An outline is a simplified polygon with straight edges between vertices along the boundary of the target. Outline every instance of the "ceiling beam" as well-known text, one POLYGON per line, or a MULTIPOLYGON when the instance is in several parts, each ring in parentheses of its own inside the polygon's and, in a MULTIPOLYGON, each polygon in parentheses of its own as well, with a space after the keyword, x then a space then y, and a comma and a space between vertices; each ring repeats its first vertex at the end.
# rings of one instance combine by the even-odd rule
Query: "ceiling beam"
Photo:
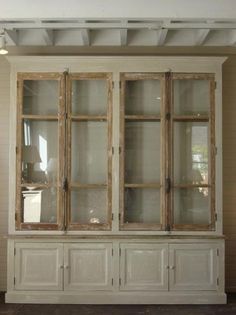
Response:
POLYGON ((126 46, 127 44, 127 36, 128 32, 127 29, 120 29, 120 42, 121 46, 126 46))
POLYGON ((81 33, 82 41, 84 46, 89 46, 90 44, 90 33, 88 29, 81 29, 81 33))
POLYGON ((167 36, 168 30, 169 29, 162 29, 158 31, 157 36, 157 45, 159 46, 163 46, 167 36))
POLYGON ((6 38, 7 44, 16 45, 18 45, 18 31, 14 30, 5 30, 6 38))
POLYGON ((210 30, 208 29, 202 29, 204 30, 199 30, 197 36, 195 43, 195 45, 199 46, 203 45, 203 44, 210 32, 210 30))
POLYGON ((54 44, 54 37, 53 30, 51 30, 43 29, 42 32, 43 38, 46 44, 46 45, 51 46, 54 44))

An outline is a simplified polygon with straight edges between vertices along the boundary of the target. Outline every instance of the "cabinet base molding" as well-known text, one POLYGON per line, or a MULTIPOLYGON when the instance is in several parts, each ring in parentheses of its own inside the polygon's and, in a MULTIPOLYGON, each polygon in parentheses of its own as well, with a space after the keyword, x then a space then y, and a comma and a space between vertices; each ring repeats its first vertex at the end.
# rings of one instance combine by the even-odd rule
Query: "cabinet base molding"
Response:
POLYGON ((200 292, 192 293, 180 293, 160 292, 156 293, 148 292, 136 292, 128 294, 126 293, 104 293, 75 294, 71 293, 67 294, 63 293, 41 292, 7 292, 5 298, 5 303, 19 303, 52 304, 226 304, 227 300, 226 294, 222 293, 204 293, 200 292))

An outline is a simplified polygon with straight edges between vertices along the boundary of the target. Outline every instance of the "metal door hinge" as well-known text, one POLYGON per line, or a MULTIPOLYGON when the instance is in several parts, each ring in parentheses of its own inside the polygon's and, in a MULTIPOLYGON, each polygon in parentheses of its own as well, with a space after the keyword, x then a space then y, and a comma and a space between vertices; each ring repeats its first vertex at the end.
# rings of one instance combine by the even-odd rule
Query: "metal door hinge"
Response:
POLYGON ((64 178, 62 185, 62 189, 64 190, 65 193, 68 189, 68 182, 67 178, 64 178))
POLYGON ((20 83, 21 82, 17 81, 17 88, 19 88, 20 83))
POLYGON ((217 277, 217 286, 219 286, 219 277, 217 277))
POLYGON ((218 219, 218 216, 216 212, 215 214, 215 221, 219 220, 218 219))
POLYGON ((112 277, 112 287, 114 282, 113 278, 112 277))
POLYGON ((166 120, 170 120, 171 115, 168 111, 168 113, 166 113, 166 120))
POLYGON ((119 278, 119 285, 121 285, 121 278, 119 278))
POLYGON ((121 256, 121 248, 119 248, 119 256, 121 256))
POLYGON ((166 178, 165 183, 165 189, 166 193, 170 193, 171 187, 171 180, 168 176, 168 178, 166 178))
POLYGON ((14 286, 16 283, 16 277, 14 277, 14 286))
POLYGON ((112 257, 114 255, 114 251, 112 247, 112 257))
POLYGON ((112 218, 111 218, 113 222, 114 218, 114 214, 112 212, 112 218))
POLYGON ((120 146, 119 149, 119 154, 121 154, 122 150, 120 146))
POLYGON ((219 249, 217 247, 217 256, 219 256, 219 249))
POLYGON ((121 220, 121 213, 119 213, 119 220, 121 220))
POLYGON ((14 257, 16 254, 16 248, 14 248, 14 257))
POLYGON ((19 151, 17 146, 16 145, 15 150, 15 151, 17 155, 19 151))
POLYGON ((171 229, 170 224, 167 224, 165 228, 165 231, 170 231, 171 229))
POLYGON ((112 81, 112 89, 114 89, 114 81, 112 81))
POLYGON ((217 88, 217 82, 216 80, 214 84, 215 88, 216 90, 217 88))
POLYGON ((114 147, 112 147, 112 155, 114 155, 114 147))

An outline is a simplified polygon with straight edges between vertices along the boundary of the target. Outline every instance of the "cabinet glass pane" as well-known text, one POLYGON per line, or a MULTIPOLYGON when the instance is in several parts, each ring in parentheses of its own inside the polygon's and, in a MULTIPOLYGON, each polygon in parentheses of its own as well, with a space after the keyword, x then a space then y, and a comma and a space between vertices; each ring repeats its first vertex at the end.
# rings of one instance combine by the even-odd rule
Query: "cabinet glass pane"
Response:
POLYGON ((161 95, 160 80, 135 80, 133 81, 126 81, 125 98, 125 115, 159 115, 161 107, 161 95))
POLYGON ((23 114, 32 115, 58 115, 59 99, 59 85, 58 81, 54 80, 24 80, 23 97, 23 114))
POLYGON ((107 105, 108 95, 107 80, 73 80, 72 83, 72 115, 107 115, 107 105))
POLYGON ((210 105, 210 80, 202 80, 184 79, 182 80, 174 80, 174 113, 178 115, 206 115, 209 113, 210 105))
POLYGON ((209 150, 209 132, 208 123, 202 122, 174 122, 174 182, 179 184, 180 183, 203 184, 208 184, 209 171, 210 167, 209 150))
POLYGON ((107 213, 107 190, 102 188, 94 189, 78 189, 74 188, 71 192, 71 222, 79 224, 99 224, 97 223, 103 224, 108 222, 107 213))
POLYGON ((143 189, 137 188, 125 188, 125 204, 124 223, 143 223, 156 224, 160 223, 160 191, 157 189, 151 189, 147 188, 143 189))
POLYGON ((22 178, 23 182, 31 183, 34 182, 40 183, 53 182, 55 183, 57 181, 58 159, 58 125, 57 121, 47 121, 23 120, 23 135, 22 158, 22 178))
POLYGON ((56 187, 52 187, 47 189, 39 189, 36 187, 32 189, 25 187, 22 190, 22 196, 23 218, 23 223, 56 223, 57 219, 57 191, 56 187))
POLYGON ((208 224, 211 222, 210 199, 210 189, 205 187, 197 187, 199 188, 187 189, 180 189, 176 188, 174 192, 174 224, 208 224))
POLYGON ((72 122, 72 169, 71 176, 72 182, 76 182, 90 184, 99 184, 103 184, 107 182, 107 171, 108 167, 107 162, 107 122, 93 122, 72 122))
POLYGON ((160 122, 126 122, 125 127, 125 183, 160 183, 160 149, 161 151, 160 142, 160 122))

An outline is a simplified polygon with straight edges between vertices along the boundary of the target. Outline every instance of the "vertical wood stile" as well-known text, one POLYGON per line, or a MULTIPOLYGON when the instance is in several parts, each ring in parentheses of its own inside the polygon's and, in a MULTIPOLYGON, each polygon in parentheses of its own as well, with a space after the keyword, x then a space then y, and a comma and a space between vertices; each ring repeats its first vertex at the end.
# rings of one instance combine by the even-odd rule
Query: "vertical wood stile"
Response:
POLYGON ((123 228, 124 222, 124 213, 125 209, 124 208, 125 204, 124 199, 125 187, 124 189, 125 183, 124 173, 125 161, 125 74, 122 73, 120 76, 120 149, 119 164, 120 162, 119 176, 120 180, 119 195, 119 209, 120 223, 120 227, 123 228))

